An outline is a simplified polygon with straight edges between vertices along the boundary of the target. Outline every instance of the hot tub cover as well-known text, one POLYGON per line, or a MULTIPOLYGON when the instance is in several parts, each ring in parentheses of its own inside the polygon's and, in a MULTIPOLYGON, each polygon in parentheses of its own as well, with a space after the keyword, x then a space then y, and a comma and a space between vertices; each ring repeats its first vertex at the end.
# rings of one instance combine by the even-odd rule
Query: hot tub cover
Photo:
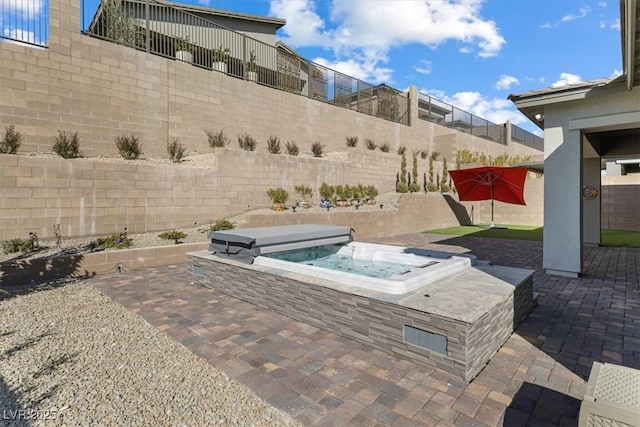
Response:
POLYGON ((281 226, 253 228, 210 232, 208 236, 211 240, 210 251, 217 256, 229 258, 246 263, 252 263, 254 258, 262 254, 285 251, 329 244, 337 244, 348 243, 353 240, 351 227, 314 224, 298 224, 281 226))

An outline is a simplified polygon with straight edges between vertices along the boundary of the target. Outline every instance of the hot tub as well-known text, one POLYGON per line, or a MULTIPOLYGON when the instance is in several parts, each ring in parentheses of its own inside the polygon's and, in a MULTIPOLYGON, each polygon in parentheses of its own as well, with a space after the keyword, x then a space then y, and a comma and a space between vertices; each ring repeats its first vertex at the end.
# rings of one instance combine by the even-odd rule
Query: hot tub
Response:
POLYGON ((254 258, 254 265, 286 271, 374 291, 396 295, 407 293, 450 275, 468 268, 475 263, 475 256, 458 256, 442 252, 412 249, 403 247, 357 242, 351 242, 347 244, 315 246, 280 252, 274 252, 254 258))

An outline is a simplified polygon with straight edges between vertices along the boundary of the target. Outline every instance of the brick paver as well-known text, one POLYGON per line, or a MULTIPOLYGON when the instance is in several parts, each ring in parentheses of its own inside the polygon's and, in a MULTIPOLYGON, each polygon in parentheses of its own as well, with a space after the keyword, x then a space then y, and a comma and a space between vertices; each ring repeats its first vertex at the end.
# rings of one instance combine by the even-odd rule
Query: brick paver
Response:
POLYGON ((287 412, 304 425, 481 426, 555 426, 576 425, 579 408, 592 362, 599 361, 640 368, 640 249, 585 247, 585 275, 577 279, 545 275, 542 269, 542 244, 536 242, 411 234, 379 240, 385 243, 470 253, 496 264, 534 269, 534 291, 539 293, 538 307, 521 325, 473 382, 467 386, 444 375, 311 326, 259 308, 209 289, 191 284, 190 273, 185 265, 143 269, 116 275, 94 277, 88 282, 253 391, 271 404, 287 412))

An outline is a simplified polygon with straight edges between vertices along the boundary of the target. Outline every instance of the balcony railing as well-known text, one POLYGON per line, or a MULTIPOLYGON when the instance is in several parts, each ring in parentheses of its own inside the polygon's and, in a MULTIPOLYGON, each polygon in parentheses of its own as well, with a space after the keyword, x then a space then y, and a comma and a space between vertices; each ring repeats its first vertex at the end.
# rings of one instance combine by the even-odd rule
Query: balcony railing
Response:
POLYGON ((506 145, 506 141, 504 133, 504 125, 499 125, 443 102, 423 93, 419 93, 418 112, 418 118, 429 121, 495 142, 506 145))
POLYGON ((46 47, 49 39, 49 1, 2 0, 0 3, 0 40, 41 47, 46 47))
MULTIPOLYGON (((273 46, 221 26, 206 18, 153 0, 102 0, 93 16, 83 12, 83 31, 88 35, 128 46, 154 54, 176 59, 203 68, 259 83, 274 88, 400 123, 408 125, 408 95, 385 85, 372 85, 300 57, 283 45, 273 46)), ((83 0, 83 9, 91 1, 83 0)))
POLYGON ((517 126, 512 124, 511 127, 511 141, 522 144, 540 151, 544 151, 544 139, 539 136, 525 130, 517 126))

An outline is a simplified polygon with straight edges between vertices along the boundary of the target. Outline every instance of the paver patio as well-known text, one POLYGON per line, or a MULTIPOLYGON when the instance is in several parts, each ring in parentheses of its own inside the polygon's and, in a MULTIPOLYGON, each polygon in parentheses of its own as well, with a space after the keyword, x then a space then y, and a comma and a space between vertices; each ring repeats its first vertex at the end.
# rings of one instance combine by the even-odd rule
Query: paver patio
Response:
POLYGON ((585 274, 578 279, 546 275, 542 270, 542 244, 537 242, 428 235, 417 233, 381 239, 380 243, 472 253, 481 259, 508 266, 535 269, 534 291, 539 293, 538 306, 499 351, 473 382, 466 386, 448 376, 397 358, 314 327, 262 309, 210 289, 191 284, 190 272, 187 265, 152 268, 111 275, 102 275, 86 280, 91 284, 250 389, 271 404, 287 412, 304 425, 327 426, 349 425, 438 426, 452 425, 465 426, 575 426, 591 365, 595 361, 614 363, 640 369, 640 248, 585 247, 585 274))

